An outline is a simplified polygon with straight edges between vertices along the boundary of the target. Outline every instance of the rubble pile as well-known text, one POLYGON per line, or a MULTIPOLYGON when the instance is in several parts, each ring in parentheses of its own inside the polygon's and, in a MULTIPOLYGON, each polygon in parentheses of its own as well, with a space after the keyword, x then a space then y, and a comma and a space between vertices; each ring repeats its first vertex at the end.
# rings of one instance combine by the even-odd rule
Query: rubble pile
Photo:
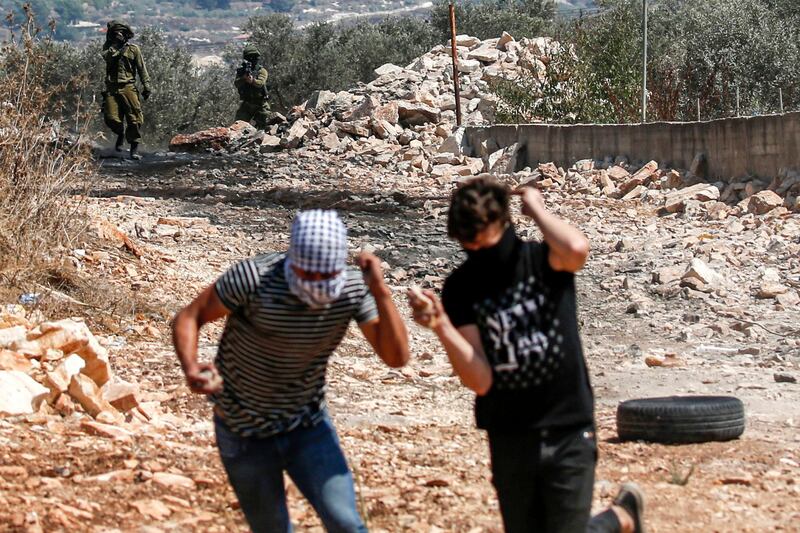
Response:
MULTIPOLYGON (((380 167, 407 175, 430 173, 439 176, 468 176, 499 169, 498 165, 487 166, 486 161, 461 153, 460 142, 463 132, 455 131, 456 105, 452 76, 450 46, 439 45, 405 67, 387 64, 375 69, 376 79, 345 92, 317 91, 303 104, 294 108, 284 122, 274 125, 268 132, 261 132, 242 122, 227 128, 214 128, 188 135, 178 135, 170 142, 170 150, 194 152, 210 149, 232 152, 253 151, 264 153, 303 147, 345 157, 372 156, 380 167)), ((465 126, 494 123, 497 101, 488 87, 493 79, 514 79, 525 73, 544 77, 550 56, 559 46, 557 42, 545 37, 517 41, 505 32, 501 38, 482 40, 464 34, 456 38, 459 60, 461 109, 465 126)))
POLYGON ((128 423, 145 423, 151 421, 156 403, 143 402, 137 385, 124 381, 113 373, 106 349, 83 322, 77 319, 47 321, 26 315, 26 310, 20 305, 9 305, 0 315, 0 417, 42 414, 76 419, 82 429, 86 432, 112 438, 130 438, 130 432, 120 427, 128 423))

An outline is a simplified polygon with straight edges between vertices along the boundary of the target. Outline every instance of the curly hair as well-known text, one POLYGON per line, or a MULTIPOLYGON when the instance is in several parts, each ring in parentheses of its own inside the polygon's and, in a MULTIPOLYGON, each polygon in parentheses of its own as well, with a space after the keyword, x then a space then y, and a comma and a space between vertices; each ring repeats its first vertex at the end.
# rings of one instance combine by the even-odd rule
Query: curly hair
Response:
POLYGON ((476 238, 477 234, 496 222, 500 222, 504 225, 510 222, 509 199, 509 189, 490 177, 477 177, 465 183, 453 192, 448 213, 447 229, 449 237, 464 242, 471 242, 476 238))

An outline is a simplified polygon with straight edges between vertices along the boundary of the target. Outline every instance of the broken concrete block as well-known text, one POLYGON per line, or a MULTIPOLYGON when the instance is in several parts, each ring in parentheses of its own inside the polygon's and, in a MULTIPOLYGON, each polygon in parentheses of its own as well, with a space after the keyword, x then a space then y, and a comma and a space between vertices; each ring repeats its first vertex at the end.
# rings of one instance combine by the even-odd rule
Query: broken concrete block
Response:
POLYGON ((0 371, 0 416, 14 416, 34 413, 47 398, 50 391, 35 381, 24 372, 10 370, 8 371, 0 371))
POLYGON ((82 374, 79 374, 72 377, 68 388, 68 392, 73 399, 77 400, 87 413, 92 417, 96 417, 102 412, 107 411, 113 414, 118 414, 116 410, 110 403, 103 399, 100 389, 93 380, 82 374))

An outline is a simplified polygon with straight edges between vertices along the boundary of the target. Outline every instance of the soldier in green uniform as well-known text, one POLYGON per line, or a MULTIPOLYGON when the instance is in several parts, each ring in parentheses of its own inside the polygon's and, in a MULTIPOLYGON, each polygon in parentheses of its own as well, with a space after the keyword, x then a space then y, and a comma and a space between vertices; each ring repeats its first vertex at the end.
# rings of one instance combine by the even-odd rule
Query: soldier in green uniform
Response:
POLYGON ((147 72, 140 49, 137 45, 129 43, 134 34, 129 25, 112 19, 107 25, 107 35, 102 54, 106 64, 106 90, 103 94, 103 111, 105 124, 117 135, 115 147, 120 152, 126 138, 130 146, 130 156, 133 160, 142 158, 137 152, 141 138, 140 129, 144 122, 139 92, 135 83, 137 75, 143 86, 141 97, 146 101, 151 93, 150 78, 147 72))
POLYGON ((266 130, 271 115, 270 108, 267 98, 266 85, 268 75, 267 69, 258 65, 260 54, 257 48, 253 45, 246 45, 243 51, 244 62, 237 72, 234 84, 238 91, 241 102, 234 119, 249 122, 254 119, 257 129, 266 130))

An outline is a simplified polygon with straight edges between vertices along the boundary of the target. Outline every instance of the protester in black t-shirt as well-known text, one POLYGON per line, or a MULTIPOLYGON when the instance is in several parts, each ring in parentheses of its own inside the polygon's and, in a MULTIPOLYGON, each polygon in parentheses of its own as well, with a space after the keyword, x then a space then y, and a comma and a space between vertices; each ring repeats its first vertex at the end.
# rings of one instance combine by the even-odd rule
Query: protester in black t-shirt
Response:
POLYGON ((532 217, 542 231, 544 242, 525 242, 518 238, 511 223, 508 190, 491 179, 475 178, 453 193, 448 216, 448 234, 464 248, 468 259, 446 279, 440 303, 432 291, 409 295, 417 322, 434 330, 442 343, 454 369, 464 384, 477 394, 475 408, 478 427, 488 432, 493 479, 507 533, 609 531, 642 532, 643 495, 634 484, 624 484, 612 507, 589 520, 597 452, 595 438, 592 393, 577 327, 574 273, 583 267, 589 252, 589 242, 580 231, 547 211, 540 193, 529 187, 516 192, 522 199, 522 214, 532 217))

